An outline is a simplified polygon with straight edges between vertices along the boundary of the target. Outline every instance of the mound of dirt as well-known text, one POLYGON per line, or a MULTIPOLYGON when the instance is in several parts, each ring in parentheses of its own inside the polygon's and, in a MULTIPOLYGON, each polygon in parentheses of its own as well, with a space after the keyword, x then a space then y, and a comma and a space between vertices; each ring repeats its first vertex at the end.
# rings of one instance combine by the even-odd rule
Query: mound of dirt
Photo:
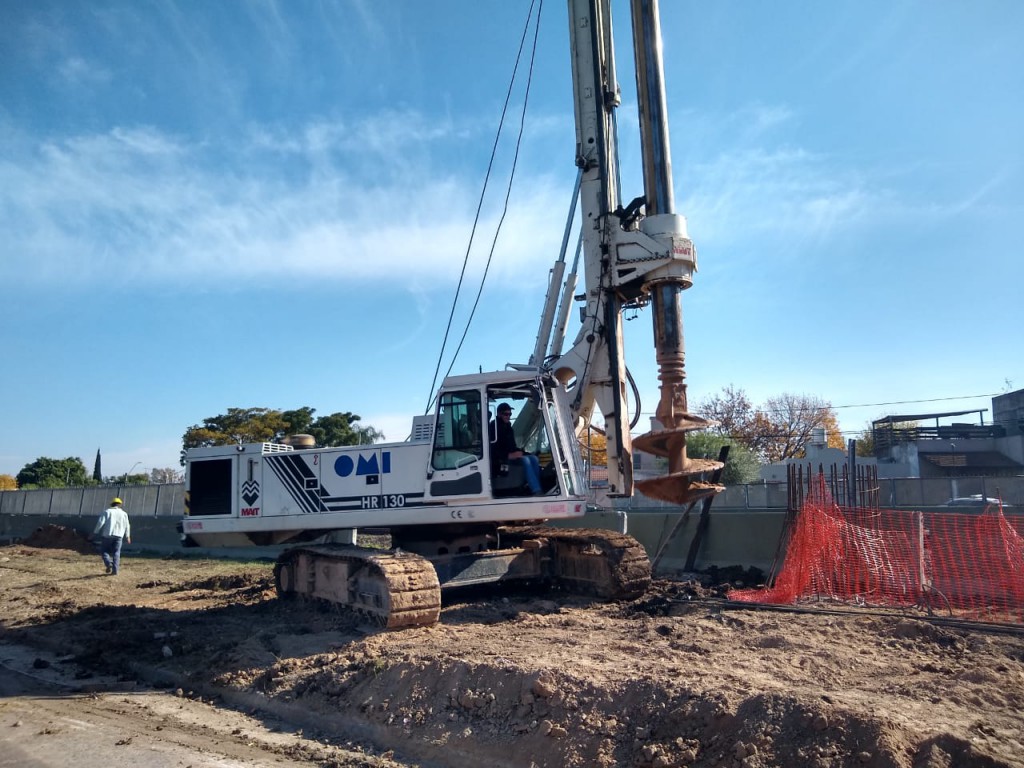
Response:
POLYGON ((966 626, 919 613, 740 606, 721 600, 716 579, 656 580, 647 595, 633 602, 606 604, 564 594, 506 590, 498 597, 473 591, 445 599, 439 625, 383 633, 347 613, 296 600, 273 599, 271 565, 128 557, 117 580, 94 574, 95 566, 59 549, 41 554, 12 546, 0 555, 0 638, 59 650, 84 668, 160 681, 194 695, 223 697, 238 706, 272 712, 308 732, 356 741, 372 753, 415 765, 527 768, 638 766, 642 768, 861 768, 1024 768, 1024 628, 966 626))
POLYGON ((27 546, 38 548, 55 549, 66 549, 82 554, 96 554, 96 548, 91 542, 87 535, 76 529, 58 525, 48 524, 37 529, 26 539, 22 543, 27 546))

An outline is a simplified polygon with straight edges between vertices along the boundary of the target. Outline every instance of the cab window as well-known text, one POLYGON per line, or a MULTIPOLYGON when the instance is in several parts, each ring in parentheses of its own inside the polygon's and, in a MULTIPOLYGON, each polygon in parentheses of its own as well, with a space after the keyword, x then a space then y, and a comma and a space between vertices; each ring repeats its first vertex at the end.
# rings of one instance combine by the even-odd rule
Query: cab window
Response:
POLYGON ((441 398, 437 414, 432 461, 433 469, 452 469, 472 463, 483 458, 482 421, 481 400, 480 393, 475 390, 445 392, 441 398))

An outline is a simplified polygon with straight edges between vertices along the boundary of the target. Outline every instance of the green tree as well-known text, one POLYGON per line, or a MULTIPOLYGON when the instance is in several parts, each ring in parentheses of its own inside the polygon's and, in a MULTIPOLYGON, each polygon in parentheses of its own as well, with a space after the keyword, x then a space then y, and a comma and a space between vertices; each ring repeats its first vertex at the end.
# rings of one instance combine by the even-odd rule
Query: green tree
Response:
POLYGON ((722 435, 704 431, 692 432, 687 435, 687 455, 692 458, 717 459, 723 446, 728 444, 730 449, 722 474, 721 482, 726 486, 756 483, 760 477, 760 463, 752 451, 737 440, 722 435))
POLYGON ((308 407, 304 407, 300 409, 282 412, 282 417, 288 426, 286 433, 280 435, 279 439, 286 435, 308 434, 314 437, 317 445, 325 447, 372 443, 384 438, 383 434, 372 427, 359 424, 360 416, 349 412, 337 412, 326 416, 314 417, 315 409, 308 407))
POLYGON ((870 457, 874 456, 874 435, 871 426, 869 425, 858 434, 856 441, 856 455, 859 457, 870 457))
POLYGON ((383 441, 387 438, 383 432, 371 426, 367 425, 354 424, 353 429, 358 438, 355 444, 366 445, 383 441))
POLYGON ((25 466, 19 473, 16 479, 19 487, 55 488, 71 486, 81 486, 87 484, 87 473, 85 465, 79 458, 71 457, 63 459, 54 459, 46 457, 41 457, 35 461, 25 466))
POLYGON ((229 408, 228 413, 204 419, 202 425, 194 425, 188 428, 183 436, 183 450, 180 462, 184 465, 184 451, 190 448, 258 442, 278 442, 293 434, 309 434, 323 447, 372 443, 383 438, 383 434, 372 427, 359 424, 360 417, 350 412, 339 412, 327 416, 314 418, 315 408, 303 407, 298 409, 283 411, 265 408, 229 408))
POLYGON ((274 441, 287 432, 289 426, 284 420, 280 411, 263 408, 229 408, 227 413, 204 419, 202 425, 194 425, 188 428, 183 436, 183 449, 212 446, 274 441))
POLYGON ((103 481, 101 470, 101 457, 100 450, 98 447, 94 464, 94 468, 92 477, 95 482, 101 484, 103 481))
POLYGON ((285 432, 278 436, 283 437, 288 434, 312 434, 310 431, 313 424, 313 415, 316 409, 309 407, 303 407, 298 409, 283 411, 281 415, 287 426, 285 432))
POLYGON ((333 446, 367 444, 371 444, 383 438, 383 434, 372 427, 359 425, 360 417, 350 412, 339 412, 326 416, 317 418, 309 428, 309 434, 313 435, 319 446, 333 446))

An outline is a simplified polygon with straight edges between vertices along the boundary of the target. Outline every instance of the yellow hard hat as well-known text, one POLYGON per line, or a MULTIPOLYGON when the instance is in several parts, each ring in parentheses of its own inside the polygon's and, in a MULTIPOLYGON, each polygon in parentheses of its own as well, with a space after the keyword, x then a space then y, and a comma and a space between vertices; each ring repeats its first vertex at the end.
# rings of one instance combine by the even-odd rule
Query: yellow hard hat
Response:
POLYGON ((114 498, 111 503, 117 505, 117 504, 121 504, 123 503, 121 499, 119 498, 114 498))

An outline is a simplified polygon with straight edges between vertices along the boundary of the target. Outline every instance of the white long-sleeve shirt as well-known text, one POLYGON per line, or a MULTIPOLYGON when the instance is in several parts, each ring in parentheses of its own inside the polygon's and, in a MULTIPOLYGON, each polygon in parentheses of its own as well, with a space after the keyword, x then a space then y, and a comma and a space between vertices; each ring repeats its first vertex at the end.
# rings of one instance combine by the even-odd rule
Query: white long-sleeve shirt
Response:
POLYGON ((130 539, 130 523, 128 515, 122 508, 114 506, 105 510, 100 516, 93 534, 100 534, 104 536, 119 537, 130 539))

